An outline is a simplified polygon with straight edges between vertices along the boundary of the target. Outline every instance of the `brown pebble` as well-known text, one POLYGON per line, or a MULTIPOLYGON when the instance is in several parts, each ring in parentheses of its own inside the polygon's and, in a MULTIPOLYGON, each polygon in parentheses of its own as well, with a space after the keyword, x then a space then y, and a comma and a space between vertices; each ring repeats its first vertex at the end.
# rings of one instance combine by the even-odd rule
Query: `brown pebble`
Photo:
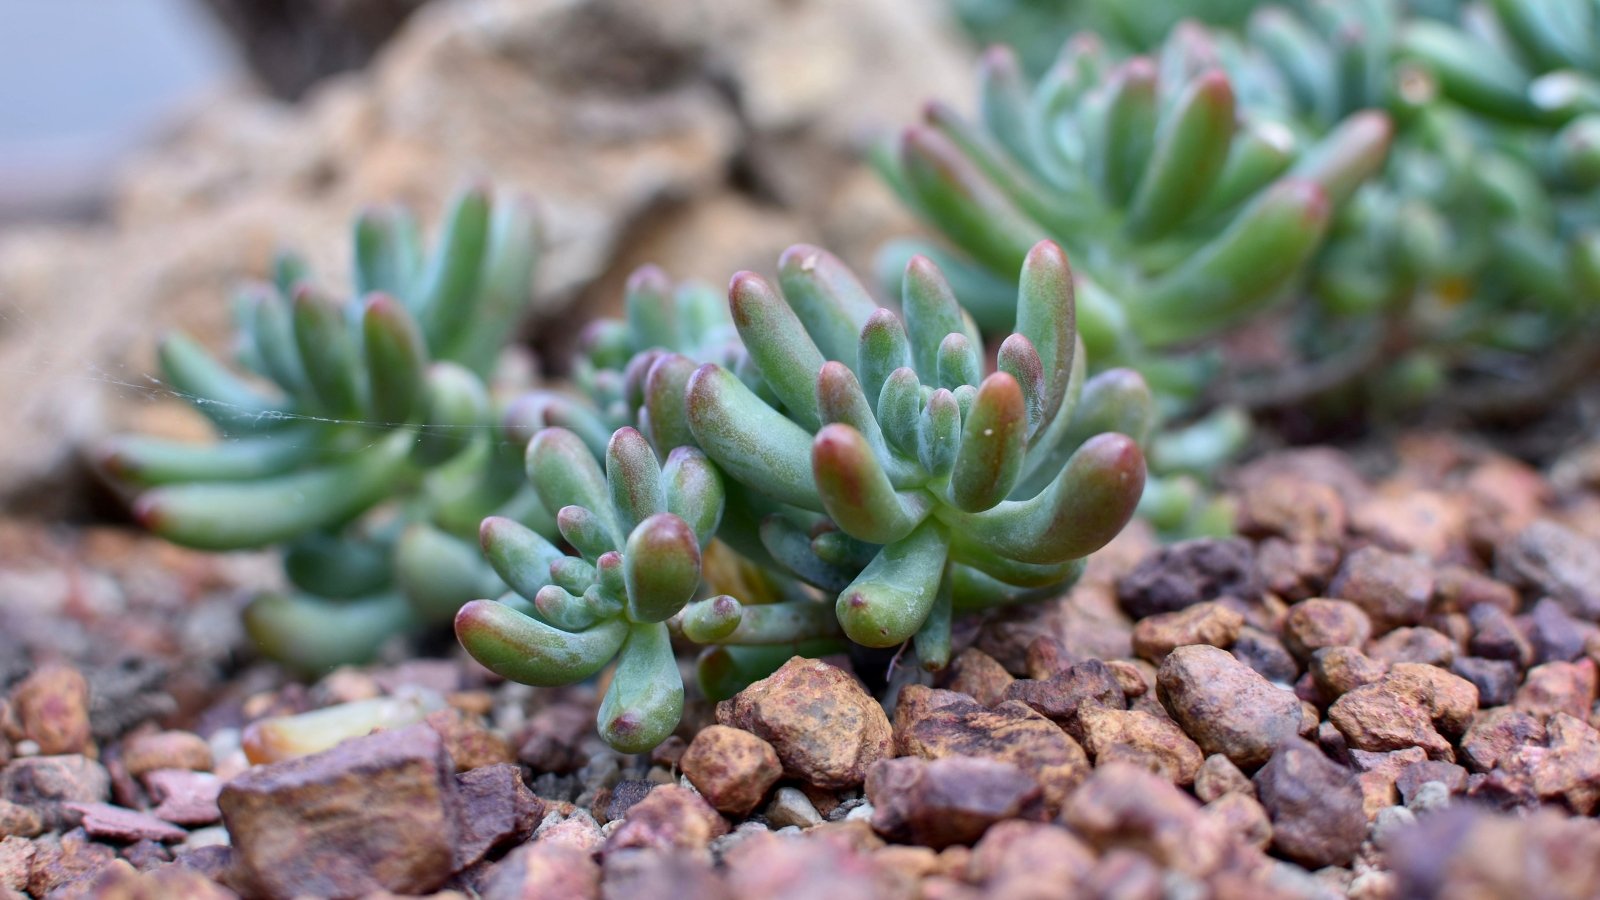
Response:
POLYGON ((772 675, 754 683, 734 697, 717 705, 717 720, 721 724, 748 731, 772 744, 788 776, 822 787, 847 788, 861 785, 870 766, 890 754, 894 735, 884 710, 852 675, 821 661, 793 657, 772 675))
POLYGON ((1371 642, 1367 649, 1368 653, 1372 658, 1387 663, 1413 663, 1448 668, 1456 656, 1458 646, 1449 637, 1431 628, 1425 627, 1399 627, 1371 642))
POLYGON ((1229 837, 1221 823, 1203 814, 1198 803, 1192 797, 1163 779, 1139 767, 1118 762, 1097 767, 1071 798, 1062 816, 1065 825, 1104 853, 1116 848, 1133 848, 1147 854, 1159 864, 1189 875, 1202 878, 1216 870, 1225 858, 1229 837))
POLYGON ((903 734, 897 739, 907 754, 932 759, 961 756, 983 757, 1010 763, 1039 780, 1048 808, 1055 811, 1091 767, 1081 746, 1057 725, 1020 702, 1007 701, 990 710, 959 694, 960 701, 926 711, 921 717, 906 722, 903 734))
POLYGON ((990 897, 1052 897, 1064 893, 1069 886, 1080 883, 1091 871, 1095 862, 1092 850, 1073 833, 1059 826, 1013 819, 994 824, 973 848, 968 870, 972 880, 983 886, 990 897))
POLYGON ((1272 823, 1272 847, 1280 853, 1310 868, 1348 864, 1366 835, 1367 825, 1360 788, 1352 772, 1327 759, 1316 747, 1303 741, 1286 741, 1253 779, 1257 794, 1272 823))
POLYGON ((715 838, 727 832, 727 823, 699 794, 676 785, 664 785, 651 790, 645 798, 629 808, 619 827, 611 833, 605 844, 605 853, 632 848, 648 848, 660 850, 703 850, 715 838))
POLYGON ((1328 720, 1336 726, 1351 748, 1372 751, 1386 751, 1420 746, 1430 758, 1454 761, 1453 747, 1436 729, 1433 719, 1435 692, 1431 683, 1417 678, 1397 679, 1390 675, 1374 683, 1355 688, 1341 696, 1328 710, 1328 720))
POLYGON ((1252 768, 1265 762, 1279 743, 1298 734, 1301 722, 1300 705, 1293 693, 1274 686, 1226 651, 1202 644, 1176 648, 1160 666, 1157 683, 1159 698, 1170 715, 1206 754, 1223 753, 1241 767, 1252 768))
POLYGON ((1283 623, 1283 641, 1287 649, 1302 661, 1308 660, 1317 650, 1330 647, 1362 647, 1371 636, 1372 626, 1367 614, 1357 605, 1348 601, 1319 598, 1311 598, 1292 605, 1283 623))
POLYGON ((123 747, 122 762, 130 775, 139 778, 152 771, 160 769, 178 769, 207 772, 213 768, 213 756, 209 744, 197 735, 182 731, 165 731, 135 736, 128 740, 123 747))
POLYGON ((187 837, 187 832, 183 829, 146 814, 104 803, 66 803, 66 807, 81 814, 84 829, 88 834, 114 841, 128 843, 140 840, 150 840, 169 843, 182 840, 187 837))
POLYGON ((1241 793, 1228 793, 1202 807, 1204 814, 1219 822, 1224 830, 1235 837, 1246 846, 1264 850, 1272 840, 1273 830, 1271 822, 1263 806, 1253 796, 1241 793))
POLYGON ((1484 711, 1474 719, 1461 740, 1462 758, 1469 768, 1478 772, 1487 772, 1496 767, 1500 761, 1524 746, 1542 746, 1546 739, 1546 729, 1542 720, 1528 713, 1509 707, 1497 707, 1484 711))
POLYGON ((680 760, 684 774, 713 807, 724 813, 743 816, 756 808, 784 772, 777 754, 770 744, 749 732, 720 725, 712 725, 700 730, 680 760))
POLYGON ((1228 793, 1241 793, 1254 797, 1255 793, 1253 784, 1235 764, 1224 755, 1219 753, 1210 755, 1205 759, 1197 773, 1194 783, 1194 789, 1197 796, 1203 803, 1209 803, 1228 793))
POLYGON ((11 714, 20 726, 20 737, 37 743, 40 755, 93 754, 89 715, 89 689, 87 681, 77 669, 67 665, 49 664, 40 667, 17 684, 10 696, 11 714))
POLYGON ((873 804, 872 828, 888 839, 919 844, 936 849, 976 841, 995 822, 1017 818, 1043 820, 1046 814, 1038 781, 1012 763, 978 757, 951 757, 933 760, 905 757, 879 761, 869 772, 865 787, 867 799, 873 804))
POLYGON ((465 772, 482 767, 515 763, 517 758, 508 739, 484 726, 480 720, 455 708, 446 708, 429 713, 423 720, 440 735, 458 773, 465 772))
POLYGON ((1309 672, 1321 698, 1330 703, 1351 690, 1380 680, 1388 671, 1388 666, 1365 655, 1355 648, 1342 646, 1325 648, 1315 652, 1310 659, 1309 672))
POLYGON ((947 685, 948 689, 967 694, 985 706, 992 706, 1004 700, 1007 687, 1016 679, 993 658, 975 648, 968 648, 954 658, 950 666, 951 675, 947 685))
POLYGON ((1585 659, 1576 663, 1564 662, 1551 662, 1536 666, 1528 671, 1523 684, 1518 690, 1513 701, 1515 708, 1543 718, 1559 712, 1578 718, 1586 719, 1596 699, 1596 666, 1592 660, 1585 659))
POLYGON ((1235 610, 1219 602, 1203 602, 1178 611, 1150 616, 1139 621, 1133 629, 1133 649, 1137 656, 1158 664, 1176 647, 1188 645, 1207 645, 1215 647, 1229 647, 1237 637, 1244 623, 1243 617, 1235 610))
POLYGON ((1141 766, 1180 786, 1192 784, 1205 758, 1199 748, 1170 718, 1136 710, 1121 710, 1090 707, 1079 713, 1084 735, 1084 747, 1099 765, 1118 760, 1141 766))
POLYGON ((1382 634, 1396 627, 1420 623, 1427 612, 1429 602, 1434 590, 1434 579, 1431 567, 1419 559, 1366 545, 1346 557, 1329 588, 1331 597, 1347 600, 1362 608, 1370 618, 1375 633, 1382 634))

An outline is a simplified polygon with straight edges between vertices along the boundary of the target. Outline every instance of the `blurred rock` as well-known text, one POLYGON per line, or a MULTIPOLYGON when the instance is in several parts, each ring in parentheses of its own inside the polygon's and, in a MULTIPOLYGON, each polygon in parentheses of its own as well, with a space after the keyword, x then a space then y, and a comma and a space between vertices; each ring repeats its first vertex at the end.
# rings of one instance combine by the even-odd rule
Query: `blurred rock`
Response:
MULTIPOLYGON (((128 173, 118 190, 110 223, 90 227, 14 229, 0 235, 1 389, 19 402, 14 432, 0 451, 0 499, 39 514, 81 501, 76 454, 84 442, 134 423, 170 434, 196 434, 196 422, 170 411, 160 382, 147 379, 156 331, 179 325, 215 348, 224 348, 230 284, 265 273, 278 246, 294 246, 335 284, 348 267, 346 222, 362 205, 405 200, 430 219, 457 185, 475 178, 538 198, 547 239, 535 316, 547 318, 578 301, 585 317, 619 305, 621 280, 640 262, 658 262, 674 275, 722 282, 737 268, 771 268, 785 244, 807 240, 838 248, 865 273, 880 239, 910 230, 910 219, 859 159, 873 129, 893 128, 925 97, 965 95, 970 62, 934 7, 911 0, 716 3, 711 0, 466 0, 429 5, 417 13, 365 71, 323 82, 295 107, 240 90, 218 97, 128 173)), ((574 327, 545 328, 543 344, 557 364, 574 327)), ((353 15, 384 0, 341 5, 353 15)))
POLYGON ((893 732, 883 709, 851 674, 820 661, 793 657, 774 674, 755 683, 717 706, 718 723, 750 732, 770 744, 783 764, 785 774, 821 788, 846 788, 860 786, 872 764, 890 754, 893 732))

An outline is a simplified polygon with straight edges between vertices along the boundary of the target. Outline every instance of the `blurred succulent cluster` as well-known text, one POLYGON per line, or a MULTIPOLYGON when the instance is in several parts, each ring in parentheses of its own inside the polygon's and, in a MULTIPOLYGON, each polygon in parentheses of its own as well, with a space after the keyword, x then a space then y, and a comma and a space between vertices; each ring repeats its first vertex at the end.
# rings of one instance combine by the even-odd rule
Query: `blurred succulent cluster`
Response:
MULTIPOLYGON (((1584 338, 1600 295, 1600 9, 1590 0, 1389 0, 1157 3, 1057 4, 1054 34, 1094 28, 1072 36, 1031 90, 1007 51, 990 52, 981 79, 979 124, 967 126, 937 104, 882 162, 891 180, 981 280, 997 274, 996 257, 1042 232, 1059 239, 1101 292, 1084 285, 1081 316, 1094 359, 1139 365, 1161 396, 1186 384, 1251 407, 1295 407, 1320 398, 1356 397, 1370 410, 1409 410, 1425 402, 1475 417, 1535 412, 1592 367, 1600 350, 1584 338), (1189 193, 1179 204, 1196 233, 1220 244, 1285 184, 1301 183, 1301 222, 1269 229, 1279 244, 1250 247, 1246 280, 1226 283, 1230 304, 1207 304, 1197 270, 1208 253, 1181 241, 1185 220, 1148 242, 1150 210, 1166 148, 1182 148, 1173 183, 1189 193), (1262 320, 1265 302, 1290 295, 1306 298, 1272 319, 1284 348, 1267 371, 1164 378, 1168 361, 1095 351, 1095 301, 1104 297, 1141 352, 1209 336, 1241 321, 1262 320), (1178 315, 1146 320, 1155 306, 1119 272, 1156 272, 1143 291, 1176 284, 1178 315), (1236 204, 1233 220, 1216 216, 1219 201, 1268 171, 1277 182, 1236 204), (1238 134, 1224 156, 1217 142, 1229 118, 1238 134), (1159 281, 1160 266, 1177 264, 1181 276, 1159 281), (1314 211, 1308 183, 1320 188, 1326 203, 1314 211)), ((1037 35, 1048 4, 1023 4, 1016 21, 1037 35)))
POLYGON ((372 209, 354 223, 353 290, 341 300, 314 279, 300 259, 285 253, 276 262, 271 283, 243 285, 234 298, 237 368, 223 364, 188 336, 173 333, 158 350, 164 385, 210 419, 217 437, 201 445, 142 436, 116 437, 101 451, 102 464, 115 483, 135 495, 135 515, 150 529, 176 543, 212 551, 281 546, 290 590, 257 597, 245 613, 249 633, 268 653, 309 671, 368 656, 391 635, 450 620, 464 599, 498 590, 498 581, 470 541, 485 514, 507 515, 553 536, 554 527, 520 477, 521 457, 499 434, 500 407, 526 386, 529 363, 501 353, 530 301, 538 231, 531 205, 473 189, 455 199, 432 254, 425 252, 415 219, 402 209, 372 209))
POLYGON ((1027 253, 1020 280, 1016 332, 1000 344, 987 376, 983 339, 936 266, 924 257, 911 260, 900 314, 883 309, 839 259, 813 246, 794 246, 780 260, 777 286, 748 271, 733 276, 725 312, 713 315, 700 288, 673 288, 656 269, 641 270, 629 283, 626 320, 593 325, 581 381, 601 387, 598 408, 624 423, 608 438, 603 471, 578 433, 546 424, 527 444, 527 476, 575 557, 508 519, 486 519, 481 536, 489 558, 514 593, 466 605, 455 620, 458 635, 470 653, 499 674, 538 686, 578 682, 618 658, 599 717, 601 735, 620 750, 648 749, 676 728, 684 699, 670 639, 705 645, 698 666, 699 685, 709 697, 727 696, 796 654, 818 655, 854 644, 870 648, 912 647, 921 666, 938 670, 948 663, 953 615, 1057 596, 1078 575, 1082 558, 1108 542, 1128 521, 1141 494, 1145 467, 1138 443, 1154 414, 1150 391, 1138 373, 1115 368, 1085 382, 1084 352, 1075 332, 1073 277, 1060 248, 1046 241, 1027 253))

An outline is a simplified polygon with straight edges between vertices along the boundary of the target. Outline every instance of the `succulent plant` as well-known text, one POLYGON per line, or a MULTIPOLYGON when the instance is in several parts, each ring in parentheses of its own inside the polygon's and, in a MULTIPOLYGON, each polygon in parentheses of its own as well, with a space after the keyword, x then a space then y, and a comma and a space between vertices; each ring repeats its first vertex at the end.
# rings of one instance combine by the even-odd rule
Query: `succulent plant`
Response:
POLYGON ((342 301, 314 281, 296 256, 279 257, 272 282, 245 286, 235 298, 240 372, 222 364, 191 338, 175 333, 161 342, 160 359, 166 387, 210 419, 218 438, 209 444, 191 444, 140 436, 114 438, 101 457, 114 481, 135 493, 134 512, 147 527, 178 544, 216 551, 281 545, 291 590, 257 597, 245 614, 250 632, 269 654, 311 670, 365 657, 391 634, 449 619, 462 602, 498 590, 498 581, 470 543, 461 539, 491 510, 517 517, 553 534, 553 525, 521 487, 519 459, 497 432, 498 399, 486 383, 530 296, 536 251, 536 222, 527 203, 493 202, 487 192, 474 188, 454 201, 435 252, 424 255, 415 219, 399 209, 374 209, 360 216, 354 226, 354 290, 342 301))
POLYGON ((528 477, 575 555, 566 555, 553 543, 513 520, 493 516, 482 523, 481 541, 489 561, 513 591, 497 600, 476 600, 460 609, 454 624, 461 643, 480 662, 501 675, 526 684, 548 686, 576 683, 596 674, 615 658, 616 666, 599 711, 599 733, 614 749, 639 753, 655 746, 675 729, 682 713, 684 689, 673 648, 669 620, 689 641, 779 647, 785 658, 808 642, 839 634, 830 609, 812 599, 751 607, 725 595, 696 600, 702 584, 702 553, 716 534, 723 515, 724 497, 721 475, 699 450, 684 445, 671 450, 663 464, 641 432, 624 426, 609 439, 603 472, 579 435, 561 428, 542 429, 530 442, 526 456, 528 477))
POLYGON ((1107 542, 1128 522, 1144 483, 1143 457, 1137 442, 1153 409, 1143 378, 1128 370, 1112 370, 1082 385, 1084 357, 1076 337, 1072 273, 1059 246, 1043 241, 1026 255, 1020 280, 1016 330, 997 350, 996 370, 984 375, 982 339, 936 265, 922 256, 909 262, 901 316, 879 307, 841 262, 815 247, 794 247, 780 260, 780 289, 752 272, 735 275, 729 292, 732 317, 761 382, 753 388, 720 364, 702 364, 688 379, 682 404, 647 401, 650 415, 672 421, 672 434, 686 431, 729 480, 729 508, 757 526, 765 557, 836 598, 835 610, 846 637, 867 647, 894 647, 914 638, 922 664, 937 669, 948 659, 951 613, 1052 596, 1075 576, 1081 559, 1107 542))

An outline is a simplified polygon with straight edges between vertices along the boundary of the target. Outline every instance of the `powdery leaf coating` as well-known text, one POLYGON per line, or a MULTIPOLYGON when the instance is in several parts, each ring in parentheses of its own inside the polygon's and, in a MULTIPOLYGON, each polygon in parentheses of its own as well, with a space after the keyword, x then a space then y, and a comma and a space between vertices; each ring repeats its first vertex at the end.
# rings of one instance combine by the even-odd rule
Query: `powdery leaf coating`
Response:
POLYGON ((851 675, 822 661, 793 657, 771 676, 754 683, 733 698, 717 705, 718 723, 747 731, 769 742, 781 760, 785 774, 818 787, 837 789, 861 786, 872 764, 890 755, 893 736, 888 718, 881 707, 851 675))
POLYGON ((712 725, 701 730, 687 748, 679 762, 680 767, 689 780, 708 802, 722 812, 735 815, 744 815, 755 809, 782 774, 782 765, 775 750, 768 742, 748 732, 720 725, 712 725))

